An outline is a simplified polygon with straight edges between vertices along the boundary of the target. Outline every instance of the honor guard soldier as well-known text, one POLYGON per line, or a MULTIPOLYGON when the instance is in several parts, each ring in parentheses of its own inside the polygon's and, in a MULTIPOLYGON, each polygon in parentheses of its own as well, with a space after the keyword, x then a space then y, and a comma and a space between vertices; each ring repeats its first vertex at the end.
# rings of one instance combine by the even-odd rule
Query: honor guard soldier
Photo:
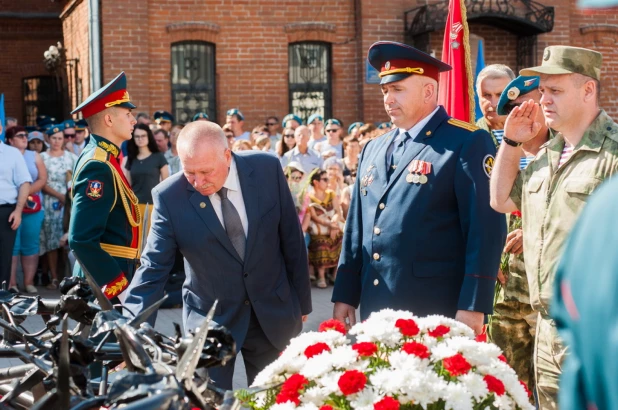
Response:
POLYGON ((362 152, 350 207, 332 300, 335 304, 334 317, 351 325, 355 322, 355 309, 360 305, 360 318, 365 319, 370 313, 386 308, 409 310, 420 316, 438 314, 458 319, 478 332, 482 330, 485 315, 492 312, 495 282, 506 233, 505 217, 489 207, 489 179, 496 150, 489 133, 464 122, 451 118, 437 102, 439 73, 452 67, 412 47, 394 42, 378 42, 370 47, 368 57, 370 64, 379 70, 385 108, 396 128, 369 142, 362 152))
POLYGON ((160 129, 163 129, 169 133, 171 130, 174 120, 175 120, 173 115, 166 111, 156 111, 153 116, 156 123, 160 129))
MULTIPOLYGON (((73 198, 69 232, 69 245, 77 257, 99 285, 109 299, 116 297, 127 288, 131 279, 140 247, 140 239, 139 228, 141 220, 137 199, 121 170, 118 158, 121 142, 130 139, 136 121, 131 111, 135 106, 130 100, 126 87, 126 78, 123 72, 101 89, 92 95, 71 113, 81 112, 88 124, 91 131, 90 140, 80 156, 76 165, 73 178, 73 198)), ((74 276, 84 276, 80 265, 76 264, 74 276)))

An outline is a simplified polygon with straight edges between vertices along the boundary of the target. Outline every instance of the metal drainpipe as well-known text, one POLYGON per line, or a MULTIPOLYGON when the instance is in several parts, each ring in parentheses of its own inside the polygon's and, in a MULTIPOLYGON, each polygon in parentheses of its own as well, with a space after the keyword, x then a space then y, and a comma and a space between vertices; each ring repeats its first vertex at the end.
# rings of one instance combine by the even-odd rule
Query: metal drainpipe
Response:
POLYGON ((100 15, 99 0, 88 0, 89 26, 89 41, 90 45, 89 50, 90 70, 92 74, 90 80, 90 95, 101 87, 102 72, 101 61, 101 32, 100 15))

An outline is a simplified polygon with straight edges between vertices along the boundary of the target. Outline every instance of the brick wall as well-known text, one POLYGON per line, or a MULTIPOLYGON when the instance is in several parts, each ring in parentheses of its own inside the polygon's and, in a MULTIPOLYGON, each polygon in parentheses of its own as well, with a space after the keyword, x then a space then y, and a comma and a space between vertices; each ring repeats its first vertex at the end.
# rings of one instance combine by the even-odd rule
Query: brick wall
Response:
POLYGON ((71 0, 67 5, 61 16, 62 26, 64 37, 63 43, 66 50, 66 55, 67 59, 78 59, 77 70, 78 77, 81 81, 73 86, 70 91, 71 97, 71 107, 74 108, 82 102, 87 96, 91 94, 90 83, 89 31, 88 10, 88 6, 86 1, 82 0, 71 0))
MULTIPOLYGON (((106 0, 101 11, 103 43, 103 80, 108 81, 122 70, 127 72, 130 92, 140 111, 171 110, 170 45, 176 41, 199 40, 214 43, 216 48, 216 87, 217 122, 223 122, 226 108, 239 107, 247 117, 245 129, 250 129, 269 115, 284 116, 288 111, 288 44, 297 41, 326 41, 332 45, 332 87, 333 114, 348 124, 355 120, 387 121, 378 84, 365 84, 365 59, 369 45, 378 40, 404 41, 404 11, 419 5, 427 4, 427 0, 389 0, 388 6, 377 0, 342 0, 337 2, 322 0, 217 0, 136 0, 129 2, 106 0)), ((575 0, 544 0, 543 4, 555 7, 556 14, 554 31, 538 37, 537 61, 541 61, 543 47, 552 44, 567 44, 598 49, 605 54, 603 73, 603 106, 614 115, 618 115, 616 103, 618 61, 616 49, 618 17, 615 12, 598 12, 586 14, 576 9, 575 0), (607 26, 591 27, 593 23, 607 26)), ((482 24, 471 23, 470 32, 484 39, 486 64, 503 63, 516 68, 516 36, 506 31, 482 24)), ((87 37, 87 30, 78 24, 82 17, 71 23, 68 16, 63 21, 67 45, 75 27, 83 33, 82 40, 87 37)), ((442 30, 430 34, 430 46, 440 57, 443 34, 442 30)), ((81 49, 77 54, 87 54, 87 46, 74 46, 81 49)), ((86 90, 89 83, 86 73, 82 78, 86 90)))

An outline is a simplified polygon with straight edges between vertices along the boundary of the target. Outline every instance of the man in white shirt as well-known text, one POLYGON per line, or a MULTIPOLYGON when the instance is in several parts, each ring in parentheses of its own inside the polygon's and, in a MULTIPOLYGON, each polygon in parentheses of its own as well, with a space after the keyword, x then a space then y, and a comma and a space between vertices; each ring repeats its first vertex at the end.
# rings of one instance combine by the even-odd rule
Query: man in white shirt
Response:
MULTIPOLYGON (((302 329, 302 321, 311 311, 311 295, 305 244, 293 200, 278 160, 271 155, 253 151, 232 154, 221 128, 216 123, 199 121, 188 124, 179 134, 177 147, 184 172, 173 175, 153 189, 153 211, 151 228, 138 270, 129 288, 125 306, 137 313, 161 298, 178 249, 183 254, 187 278, 183 286, 183 321, 185 330, 194 330, 202 325, 206 314, 218 299, 213 321, 227 327, 234 337, 238 351, 242 352, 249 384, 262 369, 277 358, 279 354, 302 329)), ((234 366, 234 359, 224 367, 209 369, 209 375, 220 388, 231 389, 234 366)))
POLYGON ((234 134, 235 140, 244 140, 251 141, 250 132, 246 131, 243 131, 244 117, 241 111, 236 108, 234 108, 227 111, 226 116, 226 123, 231 129, 234 134))
POLYGON ((285 168, 290 162, 295 161, 300 163, 307 172, 306 177, 313 169, 322 167, 323 161, 319 153, 309 148, 308 144, 310 136, 310 129, 306 126, 299 126, 295 131, 296 146, 281 157, 281 162, 282 168, 285 168))
MULTIPOLYGON (((27 199, 32 180, 25 161, 20 151, 13 147, 0 142, 0 162, 2 165, 0 168, 0 283, 4 282, 8 285, 10 278, 10 274, 12 259, 12 252, 16 235, 16 231, 21 223, 22 211, 27 199)), ((2 126, 0 124, 0 134, 2 130, 2 126)))

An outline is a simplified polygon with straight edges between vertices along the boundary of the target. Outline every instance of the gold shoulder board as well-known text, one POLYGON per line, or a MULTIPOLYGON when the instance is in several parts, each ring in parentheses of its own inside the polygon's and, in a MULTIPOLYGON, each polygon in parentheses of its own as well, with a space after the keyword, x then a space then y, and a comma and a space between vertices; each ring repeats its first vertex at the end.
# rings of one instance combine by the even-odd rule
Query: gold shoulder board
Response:
POLYGON ((472 132, 477 130, 480 129, 476 126, 466 122, 453 118, 452 118, 448 120, 448 123, 454 126, 465 129, 472 132))

